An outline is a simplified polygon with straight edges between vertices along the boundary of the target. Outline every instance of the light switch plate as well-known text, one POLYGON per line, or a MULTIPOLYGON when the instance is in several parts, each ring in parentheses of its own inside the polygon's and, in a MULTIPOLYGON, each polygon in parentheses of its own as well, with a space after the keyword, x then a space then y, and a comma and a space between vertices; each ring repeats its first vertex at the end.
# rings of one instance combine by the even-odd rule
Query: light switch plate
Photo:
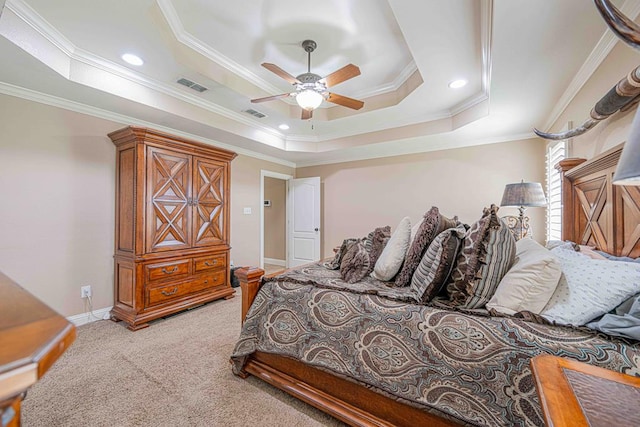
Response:
POLYGON ((244 207, 243 213, 246 215, 248 215, 252 214, 252 210, 251 207, 244 207))

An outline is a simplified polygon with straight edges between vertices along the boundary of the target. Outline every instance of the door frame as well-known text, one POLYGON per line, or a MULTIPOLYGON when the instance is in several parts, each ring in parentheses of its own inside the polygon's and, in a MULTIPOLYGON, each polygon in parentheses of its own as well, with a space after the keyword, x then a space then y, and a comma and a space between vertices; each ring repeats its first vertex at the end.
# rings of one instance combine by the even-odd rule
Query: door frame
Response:
POLYGON ((290 180, 294 178, 293 175, 284 174, 267 170, 261 170, 260 183, 260 232, 259 255, 259 267, 264 269, 264 190, 264 178, 269 177, 284 180, 285 182, 285 189, 286 193, 285 202, 287 205, 285 211, 285 222, 287 226, 285 228, 285 268, 289 267, 289 218, 288 199, 290 180))

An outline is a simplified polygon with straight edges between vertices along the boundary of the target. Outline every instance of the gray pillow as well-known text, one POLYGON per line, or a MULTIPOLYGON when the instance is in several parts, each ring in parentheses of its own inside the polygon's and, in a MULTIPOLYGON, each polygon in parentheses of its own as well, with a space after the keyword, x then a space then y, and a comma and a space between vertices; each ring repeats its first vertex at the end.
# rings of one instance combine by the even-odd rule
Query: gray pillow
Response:
POLYGON ((424 214, 422 222, 406 254, 403 265, 395 280, 395 285, 400 287, 409 285, 412 279, 413 274, 420 263, 425 252, 435 237, 445 230, 456 226, 458 222, 456 217, 450 219, 440 214, 438 208, 434 206, 429 211, 424 214))
POLYGON ((335 254, 334 258, 332 260, 328 261, 323 264, 325 268, 332 270, 338 270, 340 267, 342 259, 344 255, 353 244, 359 240, 354 238, 349 238, 344 240, 342 244, 335 254))
POLYGON ((492 297, 501 279, 515 261, 516 245, 515 238, 507 226, 497 215, 498 207, 492 204, 491 207, 484 210, 482 218, 475 223, 467 232, 462 249, 457 259, 456 267, 452 273, 450 283, 446 286, 451 305, 469 309, 482 308, 492 297))
POLYGON ((362 240, 358 240, 356 243, 352 244, 343 257, 340 266, 340 272, 343 280, 348 283, 355 283, 363 279, 370 271, 370 256, 362 240))
POLYGON ((436 236, 427 249, 412 277, 411 282, 411 288, 418 303, 427 303, 439 293, 447 281, 455 262, 461 243, 464 238, 466 230, 462 224, 457 227, 447 229, 436 236))

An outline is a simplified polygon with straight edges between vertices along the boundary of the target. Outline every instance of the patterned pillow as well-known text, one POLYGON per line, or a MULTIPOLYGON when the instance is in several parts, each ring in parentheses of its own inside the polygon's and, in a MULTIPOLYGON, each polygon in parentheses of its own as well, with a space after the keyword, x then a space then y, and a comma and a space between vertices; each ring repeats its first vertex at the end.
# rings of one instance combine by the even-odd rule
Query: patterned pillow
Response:
POLYGON ((367 236, 365 243, 365 247, 369 253, 370 260, 369 274, 373 269, 384 248, 389 240, 391 235, 391 230, 390 226, 386 226, 377 228, 367 236))
POLYGON ((358 241, 358 239, 353 238, 345 239, 332 260, 323 263, 324 267, 331 270, 336 270, 340 268, 342 259, 344 255, 348 250, 351 245, 358 241))
POLYGON ((362 240, 358 240, 355 244, 351 245, 350 247, 343 257, 340 266, 340 271, 342 279, 348 283, 356 283, 365 277, 370 272, 370 256, 362 240))
POLYGON ((427 303, 440 292, 449 277, 465 235, 466 228, 461 224, 456 227, 447 229, 436 236, 427 249, 412 277, 411 282, 411 288, 418 303, 427 303))
POLYGON ((471 309, 484 307, 493 295, 501 279, 514 262, 516 249, 515 238, 507 226, 497 215, 498 207, 492 204, 489 209, 484 210, 483 217, 474 224, 466 233, 462 250, 459 255, 447 289, 451 305, 471 309))
POLYGON ((612 262, 608 260, 596 260, 577 252, 559 246, 550 252, 559 259, 562 269, 562 274, 557 287, 548 303, 540 314, 549 321, 554 321, 559 324, 568 324, 576 326, 580 326, 613 309, 640 290, 640 267, 639 263, 619 262, 612 262))
POLYGON ((396 277, 395 282, 395 286, 407 286, 411 282, 413 274, 420 263, 425 252, 435 237, 445 230, 456 226, 458 222, 456 217, 452 219, 447 218, 440 214, 438 208, 434 206, 429 211, 424 214, 423 220, 419 227, 406 255, 401 270, 396 277))

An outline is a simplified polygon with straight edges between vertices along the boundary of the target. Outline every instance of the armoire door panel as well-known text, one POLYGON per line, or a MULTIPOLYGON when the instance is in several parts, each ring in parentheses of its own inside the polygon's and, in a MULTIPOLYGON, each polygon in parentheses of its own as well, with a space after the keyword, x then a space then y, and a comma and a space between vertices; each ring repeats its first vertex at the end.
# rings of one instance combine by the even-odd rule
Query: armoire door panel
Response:
POLYGON ((226 242, 225 215, 225 168, 223 163, 217 162, 196 157, 194 161, 194 178, 193 189, 194 207, 192 220, 193 224, 193 246, 200 247, 218 244, 226 242))
POLYGON ((148 195, 147 210, 147 221, 146 248, 147 252, 154 252, 181 249, 190 247, 191 213, 189 203, 189 196, 191 188, 191 156, 150 146, 147 150, 147 191, 148 195))

